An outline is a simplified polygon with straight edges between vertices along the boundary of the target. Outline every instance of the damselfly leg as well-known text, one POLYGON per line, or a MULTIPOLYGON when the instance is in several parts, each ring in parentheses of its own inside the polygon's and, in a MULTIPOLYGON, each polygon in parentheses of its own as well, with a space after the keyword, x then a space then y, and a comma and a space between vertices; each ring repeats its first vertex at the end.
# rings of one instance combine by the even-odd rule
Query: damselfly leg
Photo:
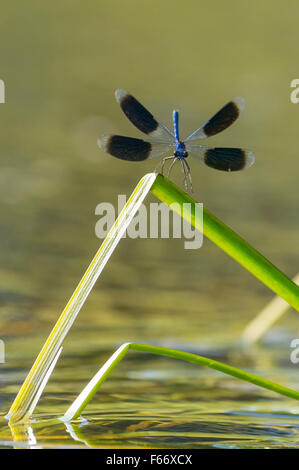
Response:
POLYGON ((187 174, 189 179, 190 187, 191 192, 193 192, 192 180, 190 167, 189 166, 186 160, 184 158, 183 163, 185 165, 187 174))
POLYGON ((161 165, 161 172, 162 176, 163 174, 165 163, 168 160, 174 159, 177 157, 171 156, 170 157, 166 157, 160 162, 159 163, 155 169, 154 172, 157 173, 158 171, 158 169, 161 165))

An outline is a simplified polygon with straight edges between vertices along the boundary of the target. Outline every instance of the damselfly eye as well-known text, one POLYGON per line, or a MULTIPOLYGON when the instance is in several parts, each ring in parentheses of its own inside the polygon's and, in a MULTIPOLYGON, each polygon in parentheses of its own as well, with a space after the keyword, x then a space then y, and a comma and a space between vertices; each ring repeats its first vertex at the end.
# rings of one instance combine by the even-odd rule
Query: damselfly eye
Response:
POLYGON ((180 153, 179 151, 175 151, 174 154, 175 157, 179 157, 180 153))
POLYGON ((184 152, 183 155, 184 158, 188 157, 188 152, 184 152))

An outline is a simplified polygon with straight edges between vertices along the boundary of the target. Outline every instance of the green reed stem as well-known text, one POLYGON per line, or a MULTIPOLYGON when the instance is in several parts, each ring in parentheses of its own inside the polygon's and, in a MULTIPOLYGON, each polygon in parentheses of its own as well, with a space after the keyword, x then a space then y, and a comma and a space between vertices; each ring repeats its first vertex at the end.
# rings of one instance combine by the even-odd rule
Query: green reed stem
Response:
MULTIPOLYGON (((290 279, 236 233, 213 215, 207 209, 203 208, 203 234, 217 245, 224 251, 238 262, 273 291, 289 303, 293 307, 299 311, 299 287, 290 279)), ((151 189, 151 191, 156 197, 169 206, 173 205, 173 210, 183 217, 197 229, 201 230, 201 224, 194 209, 196 202, 192 197, 183 191, 161 175, 158 175, 151 189), (191 212, 187 211, 183 212, 183 203, 191 203, 191 212)))
POLYGON ((189 362, 208 367, 253 384, 263 388, 294 399, 299 400, 299 392, 256 375, 214 360, 206 357, 200 356, 190 353, 158 346, 138 343, 125 343, 119 347, 100 369, 82 391, 63 416, 61 420, 65 422, 69 422, 79 417, 96 392, 109 376, 118 363, 125 357, 129 350, 139 351, 147 353, 169 357, 189 362))

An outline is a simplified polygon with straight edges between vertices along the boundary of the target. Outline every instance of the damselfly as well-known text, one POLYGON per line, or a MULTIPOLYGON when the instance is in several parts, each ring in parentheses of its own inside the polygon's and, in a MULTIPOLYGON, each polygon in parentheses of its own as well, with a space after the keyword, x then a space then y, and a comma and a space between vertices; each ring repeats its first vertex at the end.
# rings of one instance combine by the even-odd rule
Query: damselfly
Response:
POLYGON ((115 93, 117 102, 127 117, 139 130, 147 135, 146 140, 116 135, 104 135, 99 140, 99 146, 106 152, 122 160, 135 161, 141 161, 161 156, 171 151, 173 152, 173 156, 166 156, 161 163, 161 173, 163 174, 164 167, 166 160, 172 160, 168 170, 168 177, 176 162, 180 161, 184 177, 184 184, 188 190, 188 180, 192 191, 192 181, 190 169, 186 159, 190 155, 212 168, 224 171, 237 171, 250 167, 255 161, 254 155, 251 151, 240 148, 210 147, 191 143, 192 141, 206 138, 215 135, 229 127, 239 116, 245 105, 244 99, 240 97, 235 98, 218 111, 214 116, 182 141, 179 135, 179 114, 177 110, 173 110, 173 134, 164 124, 157 120, 144 106, 125 90, 119 89, 115 93))

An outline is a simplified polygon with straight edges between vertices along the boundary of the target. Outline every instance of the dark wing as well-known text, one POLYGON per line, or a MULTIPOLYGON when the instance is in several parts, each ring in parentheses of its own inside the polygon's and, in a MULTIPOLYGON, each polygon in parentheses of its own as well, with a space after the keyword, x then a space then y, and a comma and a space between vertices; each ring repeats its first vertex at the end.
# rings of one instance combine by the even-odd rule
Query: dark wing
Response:
POLYGON ((174 136, 168 128, 162 123, 155 119, 151 113, 138 101, 131 95, 126 91, 121 89, 117 89, 115 93, 116 99, 121 108, 129 120, 142 132, 148 135, 150 139, 158 140, 162 142, 174 142, 175 140, 174 136))
POLYGON ((173 148, 173 144, 157 142, 151 142, 140 139, 116 135, 104 135, 98 140, 98 144, 101 149, 119 159, 131 161, 141 161, 157 157, 163 155, 173 148))
POLYGON ((239 148, 214 148, 206 146, 187 144, 186 149, 190 155, 197 159, 201 161, 206 165, 212 168, 224 171, 236 171, 244 169, 252 166, 255 160, 254 154, 251 151, 239 148))
POLYGON ((236 97, 222 108, 207 122, 199 128, 192 133, 185 141, 186 142, 193 140, 201 139, 209 137, 215 135, 224 130, 232 124, 239 116, 243 110, 245 106, 245 100, 241 97, 236 97))

